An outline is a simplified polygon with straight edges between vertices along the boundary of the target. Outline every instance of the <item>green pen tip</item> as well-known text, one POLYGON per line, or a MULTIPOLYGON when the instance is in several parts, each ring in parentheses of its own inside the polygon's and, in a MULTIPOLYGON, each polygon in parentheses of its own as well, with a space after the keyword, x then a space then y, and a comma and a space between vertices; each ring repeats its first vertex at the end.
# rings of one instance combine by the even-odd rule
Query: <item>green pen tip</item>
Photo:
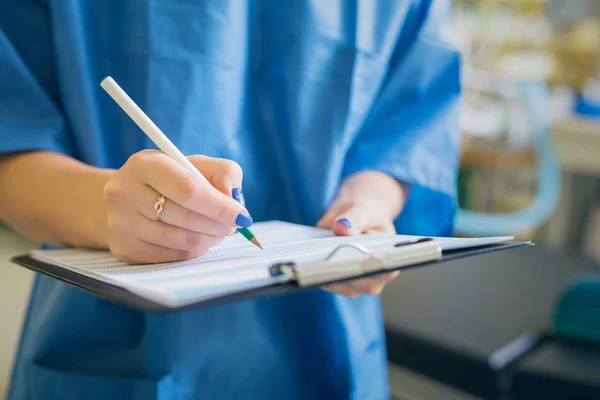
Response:
POLYGON ((248 228, 239 228, 237 231, 241 234, 248 240, 258 247, 262 249, 263 249, 262 245, 256 237, 254 233, 248 228))

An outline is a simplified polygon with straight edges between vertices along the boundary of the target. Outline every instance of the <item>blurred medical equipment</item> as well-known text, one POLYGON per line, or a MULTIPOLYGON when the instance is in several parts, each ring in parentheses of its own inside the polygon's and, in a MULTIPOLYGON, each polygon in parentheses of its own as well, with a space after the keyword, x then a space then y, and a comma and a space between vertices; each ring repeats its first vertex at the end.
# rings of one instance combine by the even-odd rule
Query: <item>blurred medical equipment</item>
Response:
POLYGON ((569 2, 542 0, 456 0, 454 20, 455 41, 463 53, 465 98, 461 122, 464 137, 459 178, 459 208, 455 220, 455 234, 463 236, 501 234, 534 237, 551 217, 561 198, 561 171, 565 149, 555 147, 555 124, 576 114, 587 117, 593 116, 596 111, 599 90, 594 77, 600 56, 600 24, 593 13, 600 10, 600 3, 584 0, 569 2))
MULTIPOLYGON (((508 130, 503 140, 497 139, 494 145, 517 149, 529 146, 535 155, 536 172, 529 177, 537 177, 536 192, 530 204, 518 211, 501 213, 479 212, 462 208, 458 210, 455 220, 455 231, 457 235, 474 236, 499 235, 515 235, 535 229, 547 221, 554 210, 560 194, 560 171, 551 141, 549 130, 549 92, 545 83, 533 81, 516 82, 491 73, 470 70, 466 73, 465 90, 485 93, 503 104, 507 113, 521 111, 521 114, 513 114, 513 123, 497 123, 498 127, 508 130)), ((509 172, 509 178, 516 179, 516 172, 509 172)))

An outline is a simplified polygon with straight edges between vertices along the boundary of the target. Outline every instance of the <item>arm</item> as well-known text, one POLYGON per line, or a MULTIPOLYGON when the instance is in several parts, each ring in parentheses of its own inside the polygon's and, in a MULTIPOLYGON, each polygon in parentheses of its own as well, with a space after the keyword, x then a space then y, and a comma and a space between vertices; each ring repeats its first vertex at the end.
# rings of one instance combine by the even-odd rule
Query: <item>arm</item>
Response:
MULTIPOLYGON (((403 233, 425 235, 447 230, 452 218, 440 212, 448 204, 453 204, 458 166, 460 137, 458 126, 458 109, 460 94, 460 62, 458 53, 441 37, 440 31, 452 4, 446 0, 423 0, 414 3, 389 62, 389 69, 366 121, 350 148, 345 161, 344 176, 335 200, 318 224, 323 227, 331 227, 339 236, 374 232, 395 233, 397 221, 403 217, 409 227, 403 233)), ((330 286, 326 289, 352 297, 363 293, 378 294, 389 280, 394 279, 398 274, 383 274, 350 283, 330 286)))
MULTIPOLYGON (((0 26, 0 64, 2 68, 0 75, 0 194, 0 220, 31 239, 54 245, 79 245, 87 247, 106 247, 105 223, 104 210, 102 204, 102 188, 111 171, 100 170, 81 163, 72 158, 72 146, 63 116, 48 93, 48 83, 52 81, 52 68, 37 69, 38 75, 34 74, 35 69, 28 65, 0 26)), ((42 51, 35 61, 30 53, 29 61, 36 66, 53 62, 42 51)))
POLYGON ((445 234, 451 232, 453 219, 452 214, 455 200, 461 136, 458 121, 461 91, 460 68, 460 55, 443 36, 443 25, 448 22, 451 2, 446 0, 424 0, 415 2, 390 59, 388 71, 367 119, 354 141, 346 158, 344 173, 346 179, 359 172, 376 171, 386 174, 411 189, 395 226, 404 233, 422 235, 445 234))
POLYGON ((200 181, 189 171, 161 152, 147 150, 136 153, 118 170, 95 168, 62 154, 48 151, 32 151, 0 157, 0 217, 16 230, 35 240, 54 245, 108 249, 127 262, 138 263, 168 262, 197 257, 235 231, 233 227, 249 222, 238 217, 248 211, 229 195, 234 187, 241 188, 242 172, 238 165, 228 160, 193 155, 189 159, 201 173, 212 178, 210 182, 200 181), (153 204, 161 193, 168 199, 159 219, 153 211, 153 204))
POLYGON ((91 167, 65 155, 48 151, 33 151, 0 156, 0 219, 17 231, 34 240, 57 246, 64 245, 94 248, 107 248, 106 213, 103 197, 103 188, 114 171, 91 167))
MULTIPOLYGON (((52 72, 37 70, 50 75, 35 75, 12 45, 0 26, 0 137, 0 218, 14 229, 33 239, 54 245, 109 249, 119 258, 131 263, 148 263, 178 261, 199 256, 234 232, 234 227, 246 227, 253 222, 243 205, 231 197, 233 188, 241 188, 242 174, 239 166, 230 161, 205 157, 194 157, 190 159, 203 175, 212 177, 210 182, 199 181, 195 175, 161 152, 144 151, 133 154, 119 170, 99 169, 76 160, 77 147, 73 142, 63 115, 56 105, 60 100, 52 100, 48 89, 54 79, 52 72), (161 195, 167 199, 163 212, 157 215, 153 206, 161 195)), ((41 61, 29 61, 37 65, 41 61)))
MULTIPOLYGON (((79 162, 71 157, 73 148, 63 116, 49 95, 53 74, 53 68, 31 68, 21 56, 24 48, 16 48, 0 25, 0 64, 2 68, 0 75, 0 174, 0 220, 31 239, 54 245, 78 245, 86 247, 106 247, 105 219, 102 201, 102 188, 112 171, 96 169, 79 162)), ((53 63, 45 52, 29 53, 28 61, 35 66, 53 63)), ((13 39, 18 34, 12 29, 13 39)))
POLYGON ((427 191, 434 194, 436 202, 454 198, 460 147, 460 131, 458 125, 458 108, 461 91, 460 78, 460 56, 449 43, 444 42, 440 32, 450 9, 450 2, 445 0, 423 1, 415 2, 389 61, 388 72, 380 88, 379 93, 362 128, 354 140, 345 160, 344 177, 334 205, 355 201, 378 200, 380 208, 385 209, 388 220, 394 220, 405 206, 412 206, 410 214, 422 220, 432 217, 432 223, 447 223, 435 219, 427 209, 433 206, 431 196, 427 200, 430 204, 409 204, 408 190, 415 201, 424 198, 423 193, 427 191))
POLYGON ((442 27, 448 20, 451 4, 449 0, 423 0, 416 2, 398 39, 389 63, 388 73, 380 88, 379 93, 359 134, 355 139, 346 159, 344 174, 348 176, 361 171, 369 170, 383 172, 411 186, 420 186, 438 192, 454 196, 460 146, 460 132, 458 124, 458 112, 461 92, 460 71, 460 55, 442 35, 442 27))

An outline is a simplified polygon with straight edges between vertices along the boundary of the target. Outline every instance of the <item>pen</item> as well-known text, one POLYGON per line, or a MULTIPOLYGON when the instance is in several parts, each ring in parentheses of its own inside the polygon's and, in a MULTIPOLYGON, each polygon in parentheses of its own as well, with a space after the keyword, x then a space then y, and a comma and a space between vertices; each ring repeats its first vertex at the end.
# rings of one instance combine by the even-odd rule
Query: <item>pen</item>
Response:
MULTIPOLYGON (((184 167, 188 169, 201 179, 208 183, 208 181, 154 123, 150 119, 124 91, 114 80, 112 77, 108 76, 101 81, 100 85, 154 143, 161 151, 172 158, 184 167)), ((238 228, 237 231, 253 244, 262 249, 263 247, 250 228, 238 228)))

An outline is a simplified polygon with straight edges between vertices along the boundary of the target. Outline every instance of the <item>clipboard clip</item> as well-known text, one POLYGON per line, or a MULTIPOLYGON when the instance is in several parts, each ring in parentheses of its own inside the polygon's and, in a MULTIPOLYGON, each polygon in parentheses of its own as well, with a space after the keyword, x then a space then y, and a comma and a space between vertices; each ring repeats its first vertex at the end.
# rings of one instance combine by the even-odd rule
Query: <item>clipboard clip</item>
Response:
POLYGON ((391 270, 397 270, 428 262, 439 260, 442 256, 442 249, 432 238, 424 238, 414 242, 401 242, 390 248, 375 252, 360 244, 355 242, 346 243, 337 247, 323 260, 315 261, 300 265, 294 262, 283 262, 275 264, 269 268, 271 276, 287 275, 290 279, 302 287, 324 285, 343 280, 358 278, 368 275, 391 270), (360 255, 355 257, 339 259, 334 259, 335 255, 344 248, 352 248, 359 251, 360 255))

